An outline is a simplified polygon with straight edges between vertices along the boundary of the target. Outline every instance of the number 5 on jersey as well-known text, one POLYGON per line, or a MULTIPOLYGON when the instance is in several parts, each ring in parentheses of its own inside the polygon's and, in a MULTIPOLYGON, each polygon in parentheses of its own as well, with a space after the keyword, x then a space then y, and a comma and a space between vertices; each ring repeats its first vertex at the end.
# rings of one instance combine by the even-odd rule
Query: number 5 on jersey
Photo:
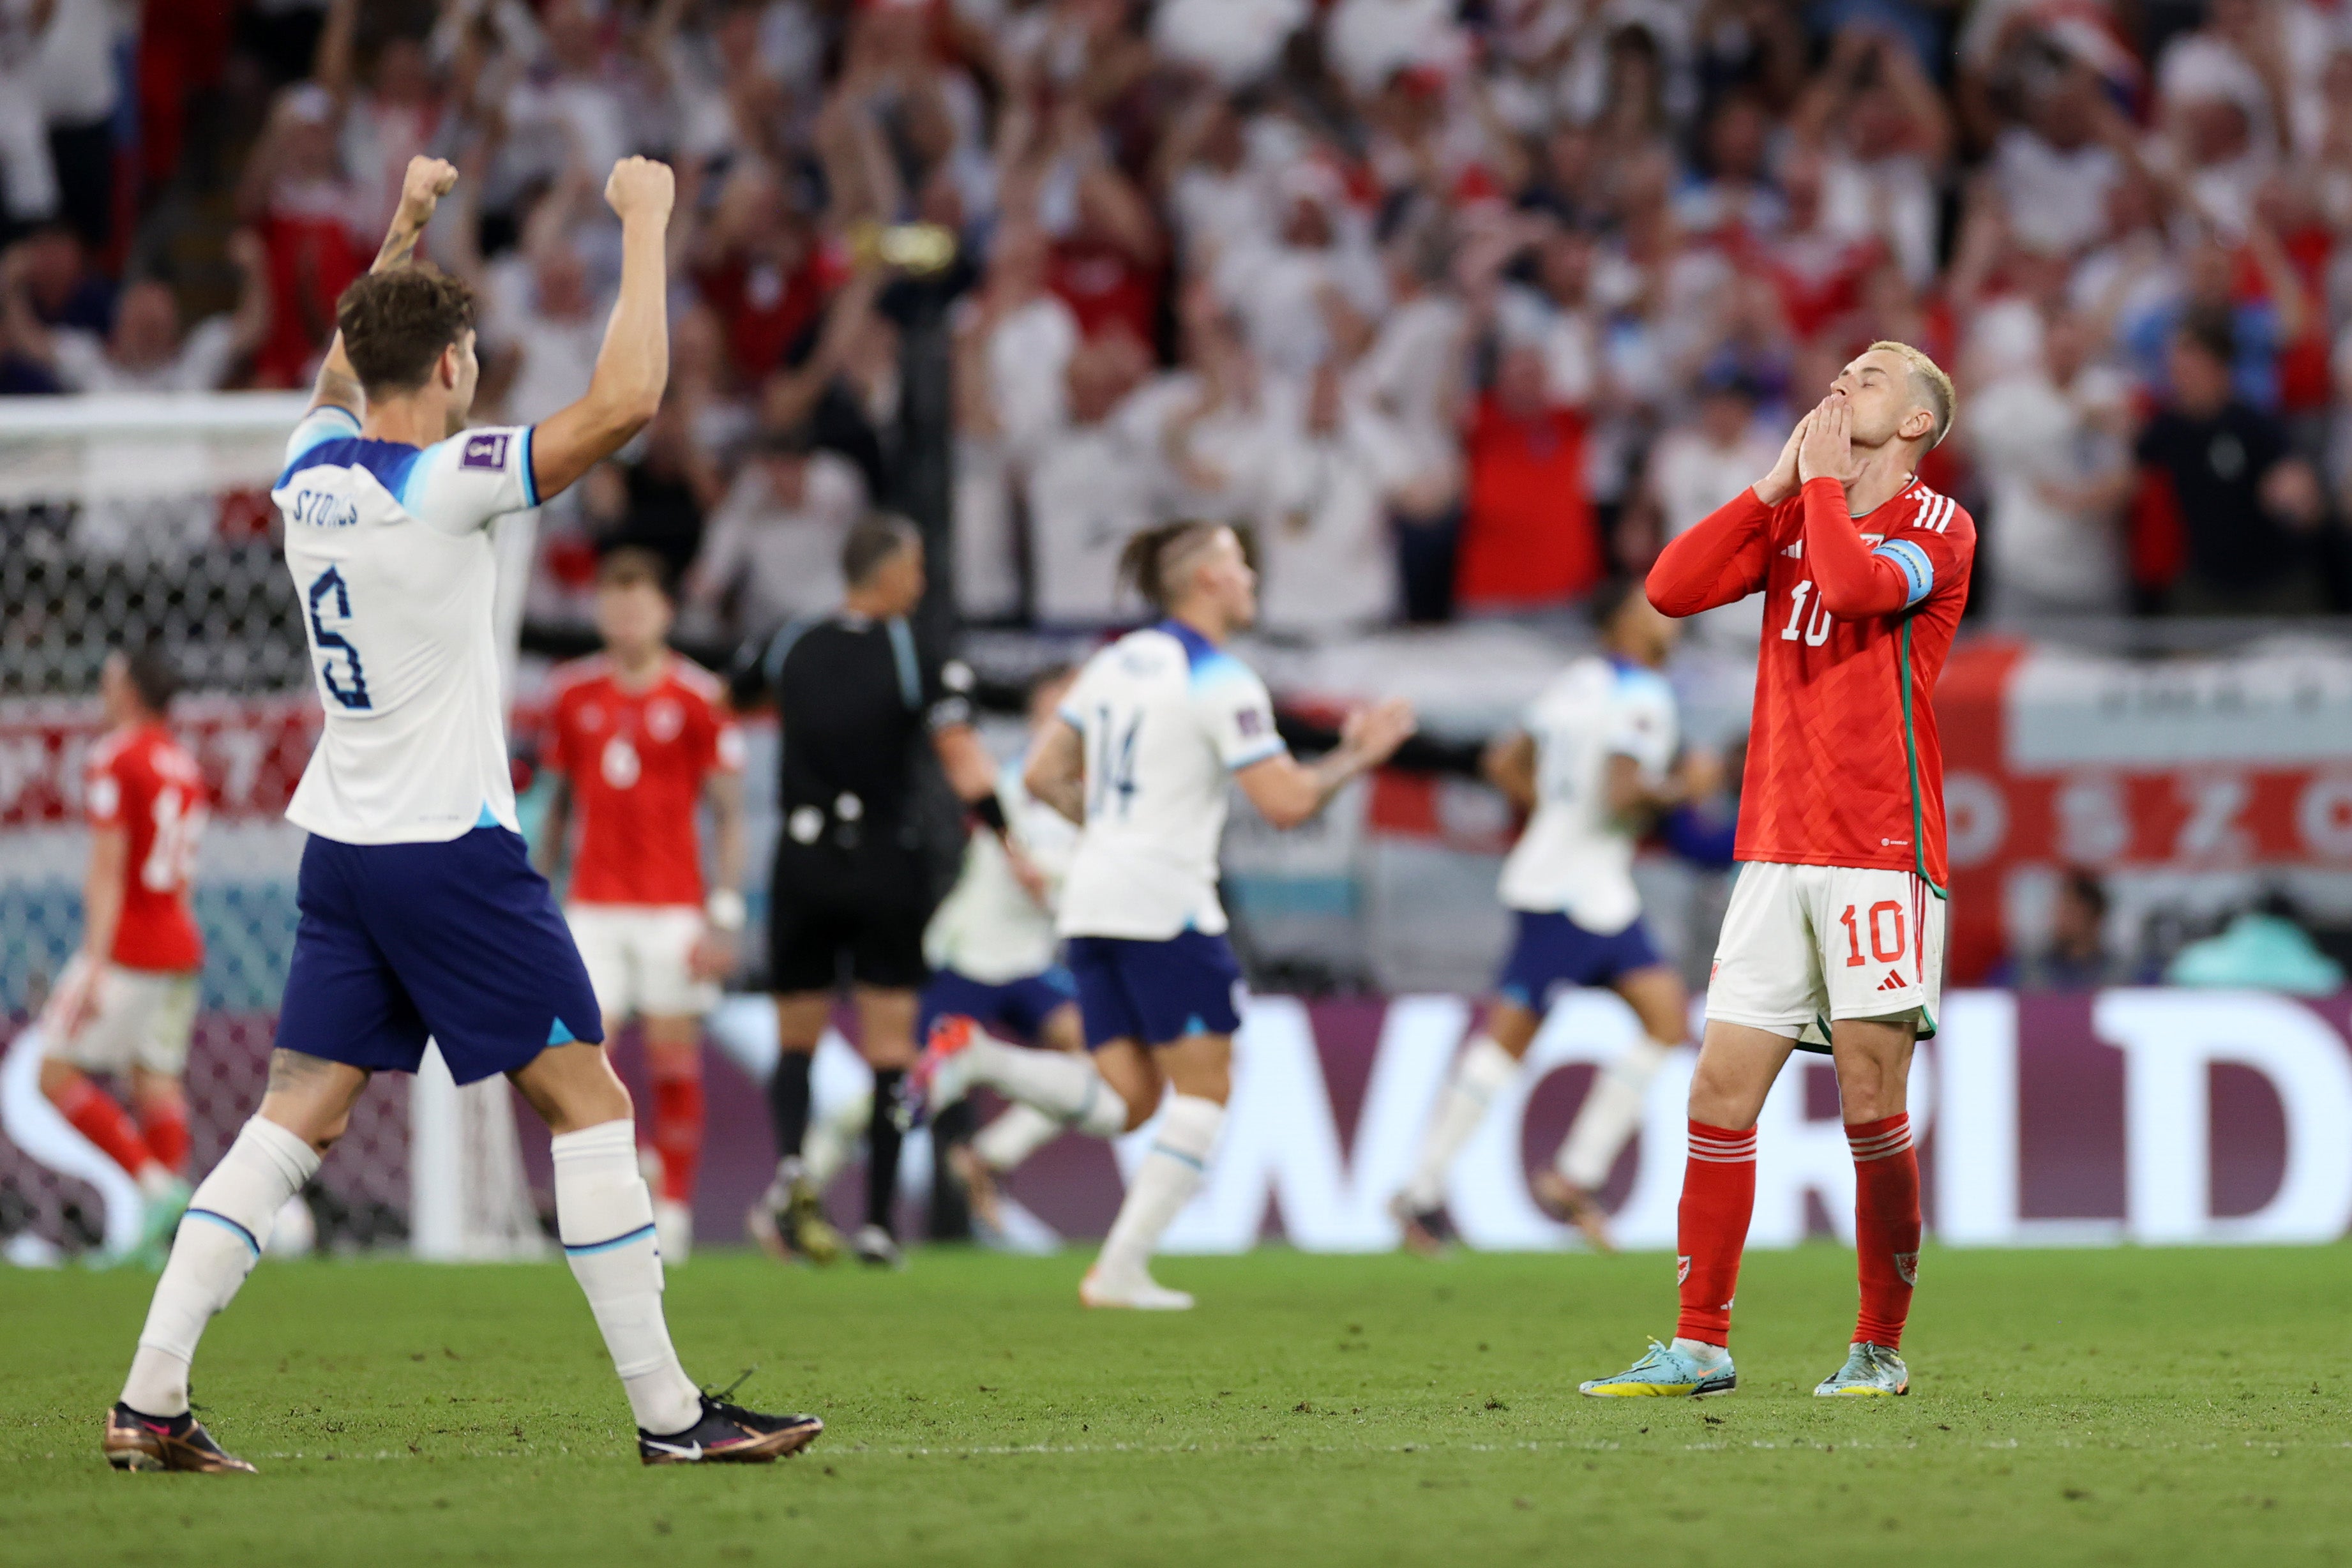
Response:
POLYGON ((345 710, 370 710, 372 706, 359 655, 352 644, 328 623, 331 615, 336 626, 349 626, 352 619, 348 588, 336 568, 331 566, 312 582, 306 595, 312 638, 319 660, 320 679, 327 691, 345 710), (336 656, 341 655, 343 679, 338 680, 336 656))

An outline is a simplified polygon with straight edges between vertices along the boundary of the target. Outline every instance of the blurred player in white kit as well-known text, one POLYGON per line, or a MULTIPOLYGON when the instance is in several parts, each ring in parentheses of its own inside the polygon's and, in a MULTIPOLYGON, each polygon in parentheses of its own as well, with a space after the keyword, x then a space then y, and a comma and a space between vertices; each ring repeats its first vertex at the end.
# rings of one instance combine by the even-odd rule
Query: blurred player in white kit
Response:
POLYGON ((1601 1070, 1551 1169, 1537 1174, 1532 1192, 1546 1213, 1580 1228, 1594 1246, 1608 1246, 1606 1217, 1595 1195, 1640 1121, 1646 1085, 1688 1032, 1688 997, 1681 979, 1652 946, 1631 872, 1636 844, 1654 815, 1716 788, 1720 764, 1699 752, 1673 768, 1679 734, 1674 694, 1660 671, 1680 633, 1627 579, 1603 586, 1591 605, 1601 650, 1572 663, 1536 699, 1522 724, 1490 747, 1485 764, 1490 779, 1530 817, 1501 875, 1500 896, 1513 912, 1517 933, 1483 1029, 1465 1047, 1429 1124, 1413 1174, 1391 1205, 1408 1247, 1434 1252, 1451 1237, 1443 1200, 1451 1166, 1485 1116, 1493 1095, 1517 1075, 1557 991, 1567 985, 1607 985, 1637 1014, 1644 1037, 1601 1070))
POLYGON ((1010 1047, 959 1017, 942 1021, 917 1069, 917 1089, 934 1108, 954 1103, 977 1082, 1097 1136, 1109 1138, 1160 1115, 1153 1141, 1128 1186, 1118 1216, 1079 1290, 1086 1306, 1179 1311, 1194 1304, 1191 1295, 1159 1285, 1147 1268, 1163 1233, 1201 1184, 1224 1118, 1243 983, 1216 888, 1219 847, 1233 784, 1277 828, 1299 826, 1319 812, 1347 783, 1387 761, 1416 727, 1410 707, 1394 700, 1350 714, 1338 747, 1311 764, 1297 762, 1278 732, 1265 684, 1224 647, 1256 619, 1256 574, 1235 531, 1222 524, 1181 521, 1137 533, 1124 550, 1121 569, 1161 618, 1090 658, 1034 751, 1024 777, 1030 790, 1081 828, 1056 918, 1078 992, 1090 1061, 1010 1047))

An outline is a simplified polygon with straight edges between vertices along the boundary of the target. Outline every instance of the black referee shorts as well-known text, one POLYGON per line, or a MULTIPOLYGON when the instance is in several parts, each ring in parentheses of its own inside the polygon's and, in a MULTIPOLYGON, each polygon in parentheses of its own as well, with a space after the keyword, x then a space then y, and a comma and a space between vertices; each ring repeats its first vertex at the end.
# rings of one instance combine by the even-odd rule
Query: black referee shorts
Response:
POLYGON ((803 848, 787 844, 778 853, 771 889, 768 924, 771 990, 780 994, 835 990, 845 983, 885 989, 917 990, 929 977, 922 940, 934 903, 918 856, 846 854, 829 848, 803 848))

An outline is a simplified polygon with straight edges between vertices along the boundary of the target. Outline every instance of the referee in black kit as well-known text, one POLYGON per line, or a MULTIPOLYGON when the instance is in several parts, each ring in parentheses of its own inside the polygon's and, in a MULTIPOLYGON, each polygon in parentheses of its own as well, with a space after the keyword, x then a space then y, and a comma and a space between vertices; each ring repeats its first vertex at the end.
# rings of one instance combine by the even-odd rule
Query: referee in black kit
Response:
POLYGON ((842 550, 845 595, 838 610, 797 620, 742 650, 730 682, 739 710, 772 703, 780 720, 780 819, 769 907, 770 983, 776 999, 781 1052, 768 1094, 780 1159, 775 1180, 749 1218, 752 1237, 774 1256, 831 1261, 841 1247, 802 1167, 801 1152, 810 1110, 810 1064, 843 984, 849 984, 858 1016, 859 1048, 876 1074, 868 1141, 866 1221, 851 1244, 866 1262, 895 1266, 903 1261, 892 1226, 904 1118, 900 1086, 917 1054, 918 993, 928 974, 921 945, 936 888, 916 799, 926 745, 936 754, 951 790, 991 831, 1003 832, 1003 812, 994 793, 995 765, 971 726, 970 672, 919 649, 908 618, 926 592, 922 536, 905 518, 876 512, 851 526, 842 550))

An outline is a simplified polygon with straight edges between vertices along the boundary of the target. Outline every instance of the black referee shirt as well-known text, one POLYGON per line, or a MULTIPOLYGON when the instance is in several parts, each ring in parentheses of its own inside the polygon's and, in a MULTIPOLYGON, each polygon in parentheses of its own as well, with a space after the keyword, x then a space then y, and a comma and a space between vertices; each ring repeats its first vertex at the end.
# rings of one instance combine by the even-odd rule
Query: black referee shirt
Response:
POLYGON ((810 846, 824 842, 846 849, 887 844, 914 847, 913 797, 920 755, 936 730, 970 721, 970 675, 960 663, 944 663, 921 652, 905 618, 879 620, 840 610, 792 622, 765 642, 746 646, 730 682, 739 709, 772 700, 781 727, 779 794, 783 842, 810 846))

